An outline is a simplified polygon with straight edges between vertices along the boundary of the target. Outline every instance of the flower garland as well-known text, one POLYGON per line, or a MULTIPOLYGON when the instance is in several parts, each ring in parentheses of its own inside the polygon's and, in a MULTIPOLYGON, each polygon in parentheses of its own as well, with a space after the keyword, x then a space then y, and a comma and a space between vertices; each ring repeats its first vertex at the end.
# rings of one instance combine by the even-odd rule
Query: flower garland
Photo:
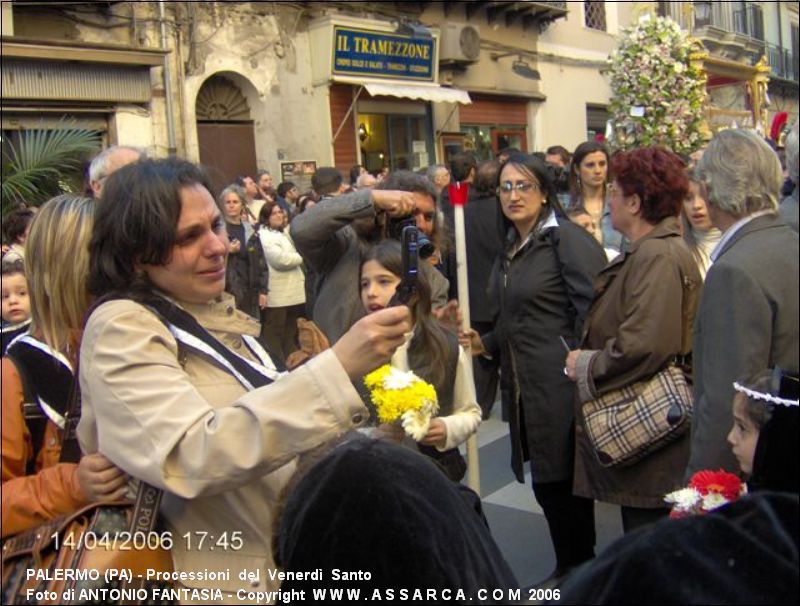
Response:
POLYGON ((680 518, 692 515, 701 515, 737 500, 747 492, 746 486, 737 475, 721 470, 715 472, 707 470, 696 472, 691 478, 688 487, 670 493, 665 496, 665 501, 673 506, 670 514, 670 518, 680 518))
POLYGON ((706 77, 701 68, 692 59, 692 55, 703 49, 698 42, 688 37, 672 19, 659 17, 645 20, 633 27, 623 29, 619 45, 609 59, 609 75, 613 92, 609 108, 613 127, 611 142, 616 148, 627 150, 637 147, 659 145, 678 153, 690 153, 703 146, 705 130, 706 77))
POLYGON ((387 364, 365 376, 364 382, 370 393, 371 399, 381 423, 394 423, 400 421, 405 431, 409 436, 418 441, 423 439, 427 433, 431 419, 438 411, 439 407, 435 388, 410 371, 403 372, 387 364))

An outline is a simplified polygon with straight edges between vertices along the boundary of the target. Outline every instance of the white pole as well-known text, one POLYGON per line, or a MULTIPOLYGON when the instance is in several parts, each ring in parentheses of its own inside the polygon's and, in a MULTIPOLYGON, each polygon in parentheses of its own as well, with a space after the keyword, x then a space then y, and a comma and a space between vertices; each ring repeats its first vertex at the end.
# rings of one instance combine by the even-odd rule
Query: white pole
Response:
MULTIPOLYGON (((462 328, 467 329, 471 326, 470 314, 467 263, 464 212, 464 206, 460 204, 453 204, 454 212, 455 239, 456 249, 459 308, 462 316, 462 328)), ((467 441, 467 485, 480 495, 480 473, 477 437, 474 433, 467 441)))

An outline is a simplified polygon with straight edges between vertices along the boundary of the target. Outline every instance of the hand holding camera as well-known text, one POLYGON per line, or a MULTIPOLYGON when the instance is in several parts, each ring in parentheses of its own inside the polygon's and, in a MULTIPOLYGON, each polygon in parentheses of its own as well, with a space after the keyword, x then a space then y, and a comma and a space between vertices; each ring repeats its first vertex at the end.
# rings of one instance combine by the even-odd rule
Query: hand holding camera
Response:
POLYGON ((404 191, 390 190, 372 190, 372 200, 376 210, 383 210, 391 217, 404 217, 412 214, 416 204, 413 193, 404 191))

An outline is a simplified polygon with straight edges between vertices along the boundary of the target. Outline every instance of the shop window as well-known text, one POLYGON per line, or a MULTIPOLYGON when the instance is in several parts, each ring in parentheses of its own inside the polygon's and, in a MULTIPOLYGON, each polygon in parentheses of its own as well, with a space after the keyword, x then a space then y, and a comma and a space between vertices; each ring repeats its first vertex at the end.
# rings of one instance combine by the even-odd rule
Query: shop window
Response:
POLYGON ((498 153, 507 148, 514 148, 527 152, 527 140, 525 128, 482 125, 462 125, 461 131, 466 135, 465 149, 474 153, 478 161, 494 159, 498 153))
POLYGON ((607 31, 605 7, 605 2, 600 1, 584 0, 584 6, 585 26, 588 28, 603 31, 607 31))
POLYGON ((488 160, 494 158, 494 154, 492 146, 491 127, 483 126, 466 126, 462 125, 462 132, 466 133, 465 147, 465 151, 470 151, 474 153, 478 161, 488 160))
POLYGON ((376 171, 387 165, 391 170, 416 170, 427 168, 433 161, 431 150, 429 119, 428 115, 376 114, 359 114, 357 130, 362 162, 369 172, 376 171))

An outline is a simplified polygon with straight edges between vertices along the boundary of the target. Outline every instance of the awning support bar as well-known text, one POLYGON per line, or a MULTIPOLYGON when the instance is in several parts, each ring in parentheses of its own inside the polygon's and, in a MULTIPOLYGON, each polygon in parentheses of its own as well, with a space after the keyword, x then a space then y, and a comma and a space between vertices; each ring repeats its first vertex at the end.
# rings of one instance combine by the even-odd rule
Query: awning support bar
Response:
POLYGON ((345 116, 333 136, 332 140, 332 144, 334 144, 339 135, 350 116, 356 104, 361 93, 364 89, 364 85, 361 85, 356 93, 350 106, 347 111, 345 116))

